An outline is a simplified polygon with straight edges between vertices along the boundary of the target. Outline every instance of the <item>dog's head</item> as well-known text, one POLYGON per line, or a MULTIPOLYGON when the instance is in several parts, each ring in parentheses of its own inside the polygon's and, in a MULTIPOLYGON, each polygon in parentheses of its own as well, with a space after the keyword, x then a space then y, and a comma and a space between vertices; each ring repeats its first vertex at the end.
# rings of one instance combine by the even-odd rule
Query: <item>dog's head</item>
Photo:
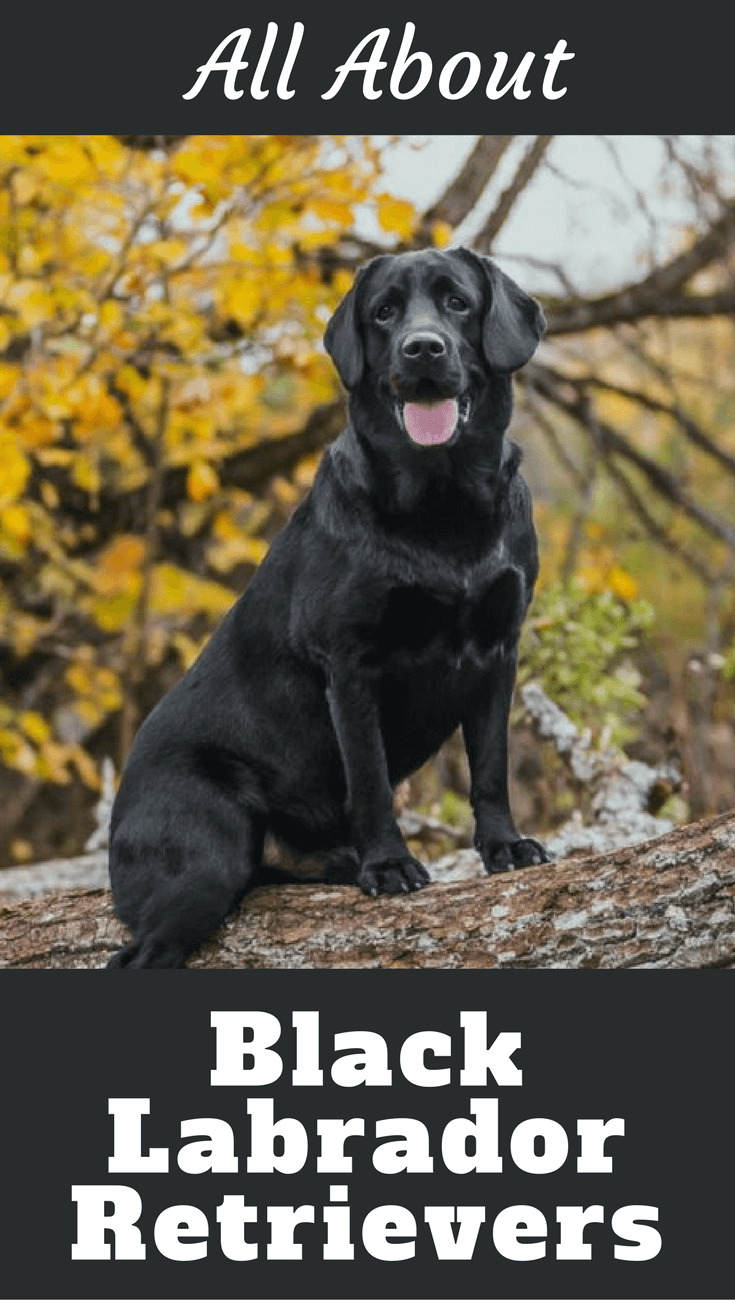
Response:
POLYGON ((546 323, 539 306, 488 258, 460 247, 446 252, 432 250, 376 258, 362 270, 330 321, 325 334, 325 346, 350 394, 368 394, 388 409, 398 425, 414 445, 424 447, 446 446, 455 442, 487 395, 489 376, 507 376, 525 364, 535 351, 546 323))

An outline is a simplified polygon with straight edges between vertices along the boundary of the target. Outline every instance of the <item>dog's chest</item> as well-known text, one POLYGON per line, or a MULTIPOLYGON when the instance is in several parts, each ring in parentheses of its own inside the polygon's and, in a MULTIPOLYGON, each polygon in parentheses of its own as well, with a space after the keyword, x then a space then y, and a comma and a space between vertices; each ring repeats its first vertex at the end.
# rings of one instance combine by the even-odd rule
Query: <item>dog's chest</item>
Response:
POLYGON ((389 671, 414 670, 424 664, 428 666, 440 662, 448 669, 459 669, 467 664, 479 665, 516 640, 525 609, 525 582, 523 572, 514 565, 496 569, 492 575, 479 578, 468 575, 464 580, 439 589, 420 585, 401 585, 390 590, 376 631, 374 651, 376 663, 389 671))

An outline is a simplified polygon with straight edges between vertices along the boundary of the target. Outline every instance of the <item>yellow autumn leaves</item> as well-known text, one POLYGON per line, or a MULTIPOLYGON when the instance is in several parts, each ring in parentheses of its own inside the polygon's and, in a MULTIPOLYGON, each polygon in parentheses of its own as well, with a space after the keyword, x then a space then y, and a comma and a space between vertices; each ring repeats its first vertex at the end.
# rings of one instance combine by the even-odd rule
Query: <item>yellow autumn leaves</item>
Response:
MULTIPOLYGON (((141 594, 146 553, 145 540, 137 536, 123 534, 116 537, 101 553, 91 577, 91 589, 81 599, 81 607, 103 632, 116 632, 124 630, 134 615, 141 594)), ((207 580, 171 563, 153 563, 151 570, 151 587, 148 597, 148 612, 152 619, 170 618, 176 623, 185 621, 197 612, 204 612, 215 618, 225 613, 232 601, 232 592, 216 582, 207 580)))
POLYGON ((222 468, 229 458, 298 429, 314 406, 335 396, 335 378, 319 346, 324 324, 351 277, 323 273, 323 253, 353 229, 361 211, 372 209, 382 231, 408 240, 417 220, 412 205, 380 191, 380 154, 367 138, 295 136, 191 136, 167 148, 140 148, 115 136, 0 136, 0 572, 0 648, 11 668, 0 698, 0 759, 36 780, 66 781, 74 770, 93 785, 97 775, 87 747, 96 730, 119 711, 129 683, 170 656, 185 665, 267 547, 269 531, 293 507, 296 490, 285 479, 270 499, 256 500, 240 488, 223 486, 222 468), (178 472, 178 496, 164 499, 163 485, 178 472))

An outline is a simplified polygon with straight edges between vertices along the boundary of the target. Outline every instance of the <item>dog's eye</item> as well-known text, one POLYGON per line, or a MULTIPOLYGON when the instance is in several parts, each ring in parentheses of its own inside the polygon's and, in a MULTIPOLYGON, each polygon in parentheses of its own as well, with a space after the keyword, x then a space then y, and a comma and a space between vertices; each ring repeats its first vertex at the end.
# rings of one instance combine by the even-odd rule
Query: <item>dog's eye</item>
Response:
POLYGON ((464 298, 457 294, 453 294, 448 297, 447 304, 451 310, 461 312, 468 311, 468 304, 464 298))
POLYGON ((391 319, 394 313, 394 309, 392 305, 388 303, 384 303, 377 308, 374 315, 376 321, 383 323, 391 319))

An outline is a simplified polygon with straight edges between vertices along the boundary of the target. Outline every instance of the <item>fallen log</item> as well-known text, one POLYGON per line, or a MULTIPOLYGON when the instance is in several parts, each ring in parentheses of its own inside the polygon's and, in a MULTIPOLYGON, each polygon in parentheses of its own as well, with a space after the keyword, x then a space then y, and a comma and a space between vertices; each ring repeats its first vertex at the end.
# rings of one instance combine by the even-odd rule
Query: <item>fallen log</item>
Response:
MULTIPOLYGON (((568 968, 735 968, 735 812, 683 827, 643 843, 487 879, 473 851, 464 850, 441 861, 433 885, 416 894, 369 899, 353 887, 293 884, 264 886, 254 890, 214 938, 189 960, 190 968, 568 968)), ((100 968, 128 934, 115 916, 109 891, 78 889, 0 903, 0 968, 100 968)))

